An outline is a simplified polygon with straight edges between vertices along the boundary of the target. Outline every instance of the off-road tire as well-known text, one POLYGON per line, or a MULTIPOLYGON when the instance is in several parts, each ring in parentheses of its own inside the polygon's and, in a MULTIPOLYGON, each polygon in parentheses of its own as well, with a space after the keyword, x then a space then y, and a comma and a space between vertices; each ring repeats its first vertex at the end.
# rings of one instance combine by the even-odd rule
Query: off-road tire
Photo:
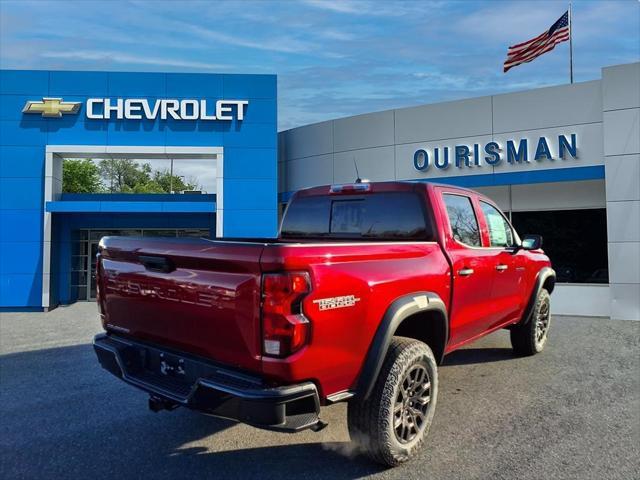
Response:
POLYGON ((550 308, 550 294, 546 289, 542 288, 538 294, 533 313, 530 319, 526 324, 513 326, 510 332, 510 336, 513 349, 516 355, 525 356, 535 355, 543 350, 546 344, 551 321, 550 308))
POLYGON ((438 389, 437 364, 431 349, 424 343, 414 339, 401 337, 393 337, 380 372, 369 398, 365 400, 355 398, 348 404, 348 424, 351 440, 356 443, 357 447, 374 461, 389 466, 396 466, 412 458, 421 448, 428 433, 435 411, 438 389), (397 428, 402 430, 405 418, 417 427, 410 430, 417 430, 414 438, 401 440, 393 425, 403 423, 397 428), (410 400, 422 398, 420 409, 426 406, 426 410, 421 418, 415 414, 416 409, 398 407, 404 403, 414 405, 410 400), (411 391, 415 396, 404 395, 411 391), (421 397, 417 396, 419 391, 423 392, 421 397), (402 411, 397 421, 398 411, 402 411), (412 384, 412 374, 415 378, 412 384))

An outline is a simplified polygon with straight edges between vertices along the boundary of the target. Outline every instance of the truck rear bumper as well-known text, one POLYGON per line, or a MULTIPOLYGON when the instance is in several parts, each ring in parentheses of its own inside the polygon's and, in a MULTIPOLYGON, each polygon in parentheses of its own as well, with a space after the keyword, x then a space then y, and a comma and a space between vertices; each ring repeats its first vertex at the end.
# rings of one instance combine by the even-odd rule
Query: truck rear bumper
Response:
POLYGON ((316 385, 311 382, 279 387, 268 387, 258 377, 231 369, 182 353, 112 335, 100 334, 94 338, 94 350, 103 368, 124 381, 151 394, 150 405, 154 410, 184 406, 208 414, 238 421, 262 428, 292 432, 308 429, 319 429, 324 425, 318 418, 320 406, 316 385))

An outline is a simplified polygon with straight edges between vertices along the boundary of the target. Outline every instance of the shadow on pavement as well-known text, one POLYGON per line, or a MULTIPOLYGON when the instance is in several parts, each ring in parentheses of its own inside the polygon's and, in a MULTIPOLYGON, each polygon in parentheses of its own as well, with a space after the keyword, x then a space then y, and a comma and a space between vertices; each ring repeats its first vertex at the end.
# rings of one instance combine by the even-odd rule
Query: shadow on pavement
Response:
POLYGON ((360 478, 383 470, 384 468, 373 464, 361 456, 351 458, 339 452, 348 447, 348 442, 335 442, 330 444, 315 443, 280 445, 203 454, 199 448, 181 450, 165 461, 167 466, 181 472, 187 470, 202 473, 206 472, 216 478, 253 478, 257 479, 312 478, 353 479, 360 478))
POLYGON ((444 358, 443 366, 449 366, 473 364, 512 360, 517 358, 514 354, 512 348, 464 348, 466 349, 457 350, 451 353, 444 358))
POLYGON ((250 435, 255 430, 243 427, 228 431, 236 423, 202 415, 183 409, 170 413, 153 414, 147 410, 145 394, 111 376, 100 368, 90 345, 74 346, 18 353, 0 356, 0 474, 1 478, 130 478, 134 477, 167 478, 293 478, 357 478, 383 470, 360 456, 350 456, 349 442, 285 444, 297 439, 285 434, 274 435, 274 445, 264 445, 266 436, 255 433, 262 443, 250 435))

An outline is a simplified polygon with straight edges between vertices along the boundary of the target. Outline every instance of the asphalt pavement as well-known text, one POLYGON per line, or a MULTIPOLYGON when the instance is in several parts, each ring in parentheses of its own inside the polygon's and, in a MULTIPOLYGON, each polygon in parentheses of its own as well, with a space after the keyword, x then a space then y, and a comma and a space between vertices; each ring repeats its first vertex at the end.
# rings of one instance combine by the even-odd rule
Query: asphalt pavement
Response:
POLYGON ((100 369, 91 346, 92 336, 100 330, 94 303, 79 303, 47 313, 0 313, 0 478, 7 480, 17 478, 75 479, 128 478, 172 479, 237 478, 273 479, 316 478, 340 479, 365 478, 432 479, 639 479, 640 471, 640 322, 613 321, 600 318, 554 317, 547 349, 535 357, 517 358, 512 355, 507 332, 500 331, 448 356, 440 370, 440 393, 435 419, 424 451, 410 463, 390 470, 371 463, 350 446, 344 404, 325 408, 321 417, 330 425, 319 433, 282 434, 264 431, 180 409, 156 414, 147 410, 147 396, 100 369))

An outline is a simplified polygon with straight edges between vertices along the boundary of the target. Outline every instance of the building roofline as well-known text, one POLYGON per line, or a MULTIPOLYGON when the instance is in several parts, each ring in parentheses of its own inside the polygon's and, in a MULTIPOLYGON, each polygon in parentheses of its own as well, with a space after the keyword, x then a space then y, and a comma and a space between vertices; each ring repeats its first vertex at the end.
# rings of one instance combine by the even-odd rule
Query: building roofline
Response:
MULTIPOLYGON (((600 78, 578 82, 549 85, 528 89, 516 90, 485 95, 475 96, 429 103, 423 103, 411 106, 372 111, 343 117, 339 117, 311 123, 294 127, 284 130, 278 132, 278 134, 284 133, 301 128, 313 126, 335 121, 360 117, 368 115, 405 110, 428 106, 443 105, 472 100, 497 97, 508 95, 513 95, 530 92, 562 87, 573 88, 573 87, 602 81, 602 75, 600 78)), ((629 63, 619 64, 601 67, 601 70, 632 65, 640 62, 631 62, 629 63)))

